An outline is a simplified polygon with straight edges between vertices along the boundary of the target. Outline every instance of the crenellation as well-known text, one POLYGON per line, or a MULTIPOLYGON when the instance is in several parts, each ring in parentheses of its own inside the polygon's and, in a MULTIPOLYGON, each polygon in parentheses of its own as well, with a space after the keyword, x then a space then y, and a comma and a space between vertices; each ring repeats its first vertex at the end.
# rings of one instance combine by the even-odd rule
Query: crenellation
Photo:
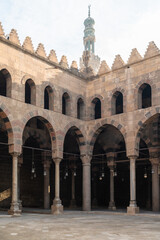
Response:
POLYGON ((130 64, 135 63, 143 59, 142 57, 136 48, 132 49, 130 56, 128 60, 127 64, 130 64))
POLYGON ((98 75, 100 75, 111 71, 105 60, 104 59, 101 63, 98 73, 98 75))
POLYGON ((123 67, 125 64, 123 60, 119 54, 117 55, 116 55, 112 66, 112 70, 113 70, 123 67))
POLYGON ((14 29, 12 29, 9 35, 9 41, 13 42, 13 43, 18 45, 21 46, 19 38, 16 30, 14 29))
POLYGON ((1 21, 0 23, 0 37, 5 37, 5 35, 1 21))
POLYGON ((46 54, 44 46, 42 43, 39 43, 39 44, 35 53, 40 56, 46 58, 47 57, 46 54))
POLYGON ((27 36, 24 41, 22 47, 23 48, 26 50, 30 51, 32 53, 36 52, 34 50, 34 49, 31 38, 27 36))
POLYGON ((67 57, 63 55, 61 58, 59 65, 63 67, 68 69, 69 67, 67 59, 67 57))
POLYGON ((78 66, 76 61, 72 61, 70 69, 78 70, 78 66))
POLYGON ((159 54, 160 54, 160 50, 159 49, 154 42, 155 41, 151 41, 150 43, 149 41, 149 44, 145 53, 144 58, 147 58, 155 56, 159 54))
POLYGON ((58 64, 58 61, 55 50, 52 49, 49 54, 48 58, 50 61, 55 63, 58 64))

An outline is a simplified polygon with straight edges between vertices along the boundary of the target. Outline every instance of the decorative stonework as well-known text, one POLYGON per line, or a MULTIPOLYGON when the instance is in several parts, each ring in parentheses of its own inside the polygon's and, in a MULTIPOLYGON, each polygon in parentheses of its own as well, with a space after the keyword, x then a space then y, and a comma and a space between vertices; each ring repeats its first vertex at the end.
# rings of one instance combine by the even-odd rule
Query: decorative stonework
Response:
POLYGON ((63 55, 59 64, 61 66, 65 68, 69 68, 68 63, 66 56, 63 55))
POLYGON ((110 71, 110 69, 105 60, 104 59, 101 63, 98 73, 98 75, 100 75, 106 73, 110 71))
POLYGON ((5 37, 4 31, 2 25, 0 21, 0 37, 5 37))
POLYGON ((78 66, 76 61, 72 61, 71 67, 69 68, 73 69, 78 70, 78 66))
POLYGON ((37 48, 36 53, 38 55, 42 57, 46 58, 46 53, 44 47, 45 46, 41 43, 40 43, 37 48))
POLYGON ((49 55, 48 58, 49 60, 58 64, 58 60, 56 54, 57 53, 53 50, 51 50, 49 55))
POLYGON ((22 47, 27 50, 33 53, 34 53, 34 50, 31 38, 27 36, 25 39, 23 44, 22 47))
POLYGON ((160 55, 160 51, 153 41, 149 43, 148 47, 144 56, 144 58, 147 58, 158 55, 159 53, 160 55))
POLYGON ((133 48, 127 63, 130 64, 137 62, 143 59, 142 58, 142 57, 136 48, 134 48, 134 50, 133 48))
POLYGON ((15 29, 12 29, 9 35, 9 40, 15 44, 19 45, 20 46, 21 46, 17 32, 15 29))
POLYGON ((120 55, 116 55, 115 59, 112 66, 112 70, 113 70, 123 67, 125 64, 123 60, 120 55))

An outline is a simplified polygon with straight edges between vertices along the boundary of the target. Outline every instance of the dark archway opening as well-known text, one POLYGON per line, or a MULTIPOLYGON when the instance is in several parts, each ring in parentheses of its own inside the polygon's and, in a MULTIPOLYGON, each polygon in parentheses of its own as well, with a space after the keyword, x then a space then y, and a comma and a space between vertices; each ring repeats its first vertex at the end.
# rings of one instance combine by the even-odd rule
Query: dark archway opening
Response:
POLYGON ((92 178, 92 208, 106 208, 109 206, 110 198, 110 172, 111 170, 109 166, 109 162, 112 161, 114 162, 114 169, 113 167, 114 175, 114 192, 115 206, 118 208, 126 208, 129 203, 130 193, 129 188, 130 190, 129 181, 129 161, 126 156, 126 149, 124 139, 122 135, 119 130, 114 127, 110 125, 105 125, 102 129, 97 137, 96 141, 94 145, 93 156, 91 164, 92 178))
POLYGON ((12 158, 10 154, 9 153, 8 138, 8 134, 5 127, 4 120, 0 117, 0 158, 0 209, 8 209, 10 208, 11 198, 12 179, 12 158))
POLYGON ((47 86, 44 91, 44 109, 53 110, 54 110, 53 104, 54 106, 53 100, 54 102, 53 95, 53 91, 51 87, 49 86, 47 86))
POLYGON ((70 98, 68 94, 68 93, 65 92, 62 97, 62 114, 66 115, 70 115, 70 98))
POLYGON ((120 114, 123 113, 123 97, 122 93, 119 92, 116 99, 116 114, 120 114))
POLYGON ((25 86, 25 103, 31 104, 31 89, 30 85, 28 81, 26 81, 25 86))
POLYGON ((144 84, 140 86, 138 93, 138 108, 147 108, 152 106, 152 95, 151 86, 148 84, 144 83, 144 84))
POLYGON ((8 97, 11 97, 11 76, 9 72, 5 69, 2 69, 0 72, 0 95, 8 97))
POLYGON ((49 109, 49 95, 47 90, 45 87, 44 96, 44 109, 49 109))
POLYGON ((150 210, 152 209, 152 169, 151 164, 149 160, 149 151, 147 146, 144 140, 140 139, 139 150, 139 156, 137 160, 136 167, 136 173, 137 179, 136 177, 137 200, 137 204, 140 208, 150 210))
POLYGON ((80 158, 80 156, 79 145, 77 141, 77 137, 76 133, 74 129, 70 129, 67 133, 65 137, 64 144, 64 151, 63 160, 60 167, 61 171, 61 193, 62 204, 66 207, 72 209, 76 209, 81 208, 82 204, 82 164, 80 158))
POLYGON ((51 145, 51 141, 49 132, 42 119, 34 116, 33 118, 28 121, 25 127, 23 134, 23 143, 24 141, 23 147, 22 162, 20 168, 20 199, 22 202, 22 206, 30 208, 49 208, 52 203, 52 199, 54 198, 54 168, 52 160, 51 145), (46 206, 46 201, 45 188, 48 187, 48 191, 47 198, 49 199, 47 207, 46 206), (45 167, 46 163, 49 163, 49 170, 47 173, 45 167), (50 180, 47 186, 46 187, 45 181, 48 176, 50 180))
POLYGON ((35 105, 36 103, 36 89, 35 84, 32 79, 28 79, 25 83, 25 103, 31 104, 35 105))
POLYGON ((84 100, 83 102, 82 98, 79 98, 77 102, 77 118, 80 119, 84 119, 84 113, 85 115, 84 110, 84 100))
POLYGON ((0 72, 0 95, 5 96, 6 96, 6 86, 7 88, 6 84, 6 80, 1 70, 0 72))
POLYGON ((92 105, 92 112, 93 110, 92 116, 93 114, 93 119, 97 119, 101 118, 101 102, 99 98, 95 98, 94 100, 93 98, 92 105))
POLYGON ((122 93, 117 91, 118 92, 115 92, 112 98, 111 105, 112 112, 113 116, 115 114, 119 114, 123 113, 123 95, 122 93))

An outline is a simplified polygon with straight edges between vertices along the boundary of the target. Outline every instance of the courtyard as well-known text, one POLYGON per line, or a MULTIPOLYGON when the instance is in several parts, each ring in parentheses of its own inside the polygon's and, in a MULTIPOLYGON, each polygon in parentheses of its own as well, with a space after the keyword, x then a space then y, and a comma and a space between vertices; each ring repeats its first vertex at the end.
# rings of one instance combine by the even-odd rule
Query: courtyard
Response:
POLYGON ((95 240, 93 239, 102 240, 148 240, 160 240, 160 214, 156 214, 149 212, 143 212, 137 215, 130 216, 125 213, 120 212, 98 211, 87 212, 73 211, 66 211, 61 215, 53 215, 46 213, 41 214, 37 213, 23 213, 21 217, 12 217, 5 212, 0 212, 0 239, 3 240, 51 240, 49 239, 64 240, 70 239, 79 240, 95 240))

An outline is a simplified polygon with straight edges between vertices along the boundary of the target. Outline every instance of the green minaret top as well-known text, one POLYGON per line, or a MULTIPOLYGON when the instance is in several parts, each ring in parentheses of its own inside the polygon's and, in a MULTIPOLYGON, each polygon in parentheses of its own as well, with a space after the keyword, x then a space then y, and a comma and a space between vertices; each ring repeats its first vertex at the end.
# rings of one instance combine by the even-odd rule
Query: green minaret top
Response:
POLYGON ((90 17, 90 11, 91 5, 89 5, 88 8, 88 17, 89 18, 85 19, 84 24, 85 28, 84 33, 84 43, 85 51, 90 51, 88 52, 94 53, 95 48, 94 47, 95 37, 94 33, 95 33, 94 27, 93 27, 95 23, 94 19, 90 17))

